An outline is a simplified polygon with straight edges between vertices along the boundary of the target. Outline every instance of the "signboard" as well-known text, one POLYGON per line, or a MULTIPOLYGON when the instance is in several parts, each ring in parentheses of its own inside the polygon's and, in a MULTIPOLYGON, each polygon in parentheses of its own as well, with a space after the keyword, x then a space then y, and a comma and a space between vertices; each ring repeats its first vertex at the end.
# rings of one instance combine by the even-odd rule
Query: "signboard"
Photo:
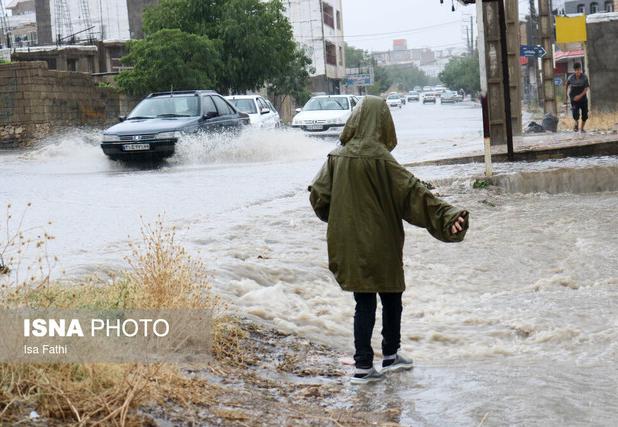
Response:
POLYGON ((541 58, 545 56, 547 52, 546 51, 542 46, 538 45, 530 46, 532 45, 521 45, 520 48, 520 56, 523 57, 534 57, 541 58))
POLYGON ((345 85, 354 87, 365 86, 372 86, 374 83, 374 77, 370 74, 357 74, 353 75, 347 75, 345 81, 345 85))
POLYGON ((583 42, 587 41, 586 16, 582 15, 583 16, 576 16, 572 17, 564 16, 556 16, 556 43, 566 43, 583 42))
POLYGON ((563 82, 562 78, 558 77, 556 77, 555 76, 554 81, 555 86, 561 86, 563 82))

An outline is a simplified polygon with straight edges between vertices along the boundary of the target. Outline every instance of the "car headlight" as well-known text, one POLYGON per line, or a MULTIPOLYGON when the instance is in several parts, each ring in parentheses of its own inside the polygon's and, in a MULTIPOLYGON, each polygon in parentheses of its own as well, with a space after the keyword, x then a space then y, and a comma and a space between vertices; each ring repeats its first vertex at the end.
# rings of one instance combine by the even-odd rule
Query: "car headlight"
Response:
POLYGON ((120 141, 120 137, 118 135, 108 134, 103 134, 103 142, 116 142, 120 141))
POLYGON ((181 132, 175 131, 171 132, 164 132, 157 134, 155 138, 158 139, 171 139, 178 138, 181 136, 181 132))

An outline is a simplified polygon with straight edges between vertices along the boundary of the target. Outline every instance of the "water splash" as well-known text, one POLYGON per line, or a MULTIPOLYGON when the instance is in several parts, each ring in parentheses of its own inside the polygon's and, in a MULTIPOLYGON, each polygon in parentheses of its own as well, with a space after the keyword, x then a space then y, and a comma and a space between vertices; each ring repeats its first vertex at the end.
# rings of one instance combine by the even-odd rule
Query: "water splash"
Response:
POLYGON ((233 136, 227 133, 189 135, 182 137, 177 145, 176 154, 172 160, 176 163, 190 164, 217 163, 244 163, 305 160, 323 157, 335 147, 335 141, 311 138, 295 130, 281 129, 245 129, 239 136, 233 136))

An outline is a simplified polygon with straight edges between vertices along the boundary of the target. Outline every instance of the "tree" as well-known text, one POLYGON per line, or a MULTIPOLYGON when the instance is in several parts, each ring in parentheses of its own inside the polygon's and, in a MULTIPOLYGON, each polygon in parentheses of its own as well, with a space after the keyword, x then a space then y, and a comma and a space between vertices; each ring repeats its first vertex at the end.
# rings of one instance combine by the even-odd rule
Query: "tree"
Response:
POLYGON ((416 86, 423 86, 434 83, 428 75, 414 64, 407 64, 405 65, 396 65, 388 67, 387 72, 392 86, 394 84, 398 86, 398 90, 403 91, 411 90, 416 86))
POLYGON ((304 54, 296 45, 289 22, 283 13, 283 6, 280 0, 265 2, 258 0, 162 0, 160 4, 146 11, 144 19, 144 28, 147 35, 165 28, 177 28, 185 32, 207 37, 217 44, 222 63, 223 71, 219 76, 216 87, 223 93, 240 93, 261 88, 267 82, 274 82, 281 87, 295 83, 294 91, 301 91, 308 81, 307 66, 309 58, 301 59, 304 54), (286 79, 285 76, 292 72, 294 79, 286 79))
POLYGON ((129 47, 129 54, 123 58, 123 63, 132 66, 132 69, 121 72, 117 79, 118 85, 128 93, 135 95, 143 95, 150 92, 161 91, 203 88, 213 87, 216 83, 221 64, 218 50, 215 43, 204 36, 189 34, 177 29, 164 29, 148 36, 144 39, 130 42, 129 47))
POLYGON ((443 71, 439 75, 440 80, 448 87, 453 90, 463 89, 468 93, 476 93, 480 91, 480 73, 478 56, 474 55, 472 56, 468 56, 456 58, 452 58, 448 63, 443 71))

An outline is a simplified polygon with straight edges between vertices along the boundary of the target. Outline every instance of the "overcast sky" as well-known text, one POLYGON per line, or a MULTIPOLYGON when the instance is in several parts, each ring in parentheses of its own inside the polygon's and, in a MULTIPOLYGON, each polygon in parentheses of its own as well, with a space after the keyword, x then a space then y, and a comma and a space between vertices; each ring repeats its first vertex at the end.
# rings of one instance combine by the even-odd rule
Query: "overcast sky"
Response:
POLYGON ((426 47, 444 48, 454 46, 466 47, 465 31, 464 25, 469 25, 470 15, 475 16, 475 5, 463 6, 455 1, 456 12, 451 12, 451 0, 444 0, 444 4, 440 4, 440 0, 343 0, 343 8, 344 32, 346 41, 353 46, 373 51, 387 50, 391 48, 393 39, 403 38, 408 39, 408 48, 426 47))

